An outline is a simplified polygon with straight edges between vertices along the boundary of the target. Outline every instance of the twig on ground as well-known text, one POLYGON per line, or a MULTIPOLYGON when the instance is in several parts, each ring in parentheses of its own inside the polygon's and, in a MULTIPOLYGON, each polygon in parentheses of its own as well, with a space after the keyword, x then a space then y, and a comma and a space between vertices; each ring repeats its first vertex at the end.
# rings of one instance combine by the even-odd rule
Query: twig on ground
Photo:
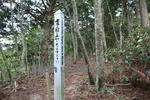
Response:
POLYGON ((136 68, 130 67, 125 66, 125 67, 127 70, 131 70, 135 72, 135 73, 139 75, 139 77, 142 77, 140 78, 145 79, 146 82, 149 83, 150 83, 150 79, 147 75, 140 71, 135 69, 136 68))
POLYGON ((105 83, 106 86, 114 87, 119 86, 130 86, 131 84, 130 83, 126 84, 116 84, 112 85, 114 84, 109 84, 105 83))

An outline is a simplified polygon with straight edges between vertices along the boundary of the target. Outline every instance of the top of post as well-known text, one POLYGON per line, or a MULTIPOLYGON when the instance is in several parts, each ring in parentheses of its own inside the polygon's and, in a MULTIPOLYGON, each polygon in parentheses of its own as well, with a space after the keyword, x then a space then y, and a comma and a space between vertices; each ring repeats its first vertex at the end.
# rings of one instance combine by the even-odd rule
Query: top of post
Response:
POLYGON ((55 15, 60 14, 64 15, 63 14, 61 11, 61 10, 59 10, 55 12, 55 15))

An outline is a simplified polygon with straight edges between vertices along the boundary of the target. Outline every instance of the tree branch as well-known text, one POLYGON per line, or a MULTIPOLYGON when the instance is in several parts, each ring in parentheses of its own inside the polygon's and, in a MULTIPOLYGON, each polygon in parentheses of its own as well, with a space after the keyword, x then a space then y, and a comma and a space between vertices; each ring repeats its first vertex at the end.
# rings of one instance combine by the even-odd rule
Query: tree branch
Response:
POLYGON ((45 10, 47 10, 47 8, 43 0, 42 1, 42 2, 44 6, 45 10))
POLYGON ((28 12, 28 14, 30 14, 37 22, 38 20, 38 23, 42 26, 44 24, 42 20, 43 19, 38 18, 36 15, 31 12, 28 12))
POLYGON ((132 70, 133 71, 138 75, 139 75, 140 78, 143 79, 148 83, 150 83, 150 78, 144 73, 132 67, 128 67, 126 66, 124 67, 128 70, 132 70))
POLYGON ((54 12, 52 12, 55 6, 54 5, 56 1, 57 0, 51 0, 49 9, 48 10, 48 14, 49 16, 54 12))
POLYGON ((45 0, 47 1, 47 5, 50 6, 50 0, 45 0))

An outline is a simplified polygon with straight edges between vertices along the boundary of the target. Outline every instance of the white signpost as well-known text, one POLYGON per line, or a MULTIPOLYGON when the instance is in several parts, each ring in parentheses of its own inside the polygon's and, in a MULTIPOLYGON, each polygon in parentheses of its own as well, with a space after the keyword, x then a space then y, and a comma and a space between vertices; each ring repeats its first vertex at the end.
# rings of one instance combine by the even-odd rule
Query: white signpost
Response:
POLYGON ((63 100, 65 99, 64 94, 64 85, 65 79, 64 64, 64 15, 59 9, 54 15, 54 100, 63 100))

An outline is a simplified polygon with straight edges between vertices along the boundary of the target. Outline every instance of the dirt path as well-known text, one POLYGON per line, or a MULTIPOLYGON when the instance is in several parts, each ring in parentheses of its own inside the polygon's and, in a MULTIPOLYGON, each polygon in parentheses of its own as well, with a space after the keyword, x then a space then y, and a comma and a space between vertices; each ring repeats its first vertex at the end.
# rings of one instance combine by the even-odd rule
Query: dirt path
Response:
MULTIPOLYGON (((107 85, 104 86, 104 92, 102 93, 97 93, 94 86, 90 86, 88 83, 88 77, 87 73, 78 71, 74 72, 67 72, 65 76, 65 100, 150 100, 150 90, 144 90, 137 88, 132 87, 134 86, 128 85, 115 85, 115 84, 111 86, 107 85)), ((48 100, 48 96, 46 88, 45 75, 43 74, 37 74, 39 75, 33 74, 35 75, 26 76, 22 76, 18 81, 17 79, 18 88, 16 92, 13 91, 13 93, 10 89, 6 89, 2 94, 0 92, 0 100, 48 100)), ((81 59, 75 64, 69 64, 66 66, 75 67, 79 68, 77 67, 85 66, 84 63, 83 59, 81 59)), ((51 84, 51 88, 52 100, 54 99, 53 96, 54 95, 53 92, 54 91, 53 84, 54 84, 53 81, 53 73, 51 73, 50 76, 51 84)), ((117 75, 112 75, 111 73, 111 76, 115 79, 117 75)), ((94 65, 94 62, 91 63, 94 65)), ((109 80, 111 79, 106 79, 109 80)))
MULTIPOLYGON (((150 100, 150 91, 137 88, 133 88, 132 86, 127 86, 109 87, 105 87, 105 93, 97 93, 94 86, 89 86, 88 81, 87 74, 85 73, 79 72, 77 73, 67 73, 66 75, 65 86, 65 99, 68 100, 119 100, 120 97, 120 100, 150 100)), ((45 80, 45 76, 43 75, 39 75, 37 76, 25 77, 18 81, 19 85, 17 85, 21 88, 22 87, 25 89, 19 89, 15 92, 12 92, 11 94, 10 90, 6 90, 4 93, 8 95, 3 99, 1 100, 48 100, 48 96, 47 94, 45 80)), ((52 85, 53 83, 53 74, 50 75, 51 83, 52 85)), ((51 87, 52 99, 53 97, 53 84, 51 87)))

